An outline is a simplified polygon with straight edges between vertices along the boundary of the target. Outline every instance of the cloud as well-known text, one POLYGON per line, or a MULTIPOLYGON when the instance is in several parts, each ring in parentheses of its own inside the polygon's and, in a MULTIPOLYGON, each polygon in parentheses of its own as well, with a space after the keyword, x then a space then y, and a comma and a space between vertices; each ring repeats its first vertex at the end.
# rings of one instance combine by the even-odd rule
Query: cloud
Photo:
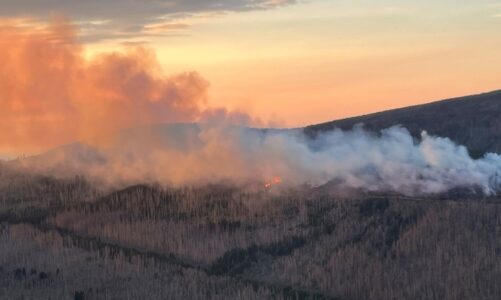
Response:
POLYGON ((230 12, 254 10, 270 9, 295 3, 295 0, 164 0, 88 0, 84 1, 78 0, 25 0, 21 1, 0 1, 0 17, 8 18, 17 17, 32 17, 44 19, 53 14, 63 15, 80 22, 83 40, 92 41, 103 39, 124 39, 146 34, 145 29, 152 26, 156 29, 154 34, 169 34, 186 28, 180 25, 179 20, 198 15, 205 15, 223 12, 230 12))

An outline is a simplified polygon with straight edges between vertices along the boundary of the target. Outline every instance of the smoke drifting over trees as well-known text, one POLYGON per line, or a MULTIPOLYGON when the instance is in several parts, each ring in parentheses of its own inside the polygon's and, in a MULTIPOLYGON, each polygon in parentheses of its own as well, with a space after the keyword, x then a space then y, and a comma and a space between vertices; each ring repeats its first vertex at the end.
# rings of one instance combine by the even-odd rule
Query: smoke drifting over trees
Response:
POLYGON ((74 28, 63 21, 41 28, 25 28, 14 22, 0 26, 0 45, 3 51, 0 72, 0 151, 53 149, 42 154, 0 163, 0 298, 135 299, 498 299, 501 292, 497 279, 501 277, 501 244, 497 235, 501 230, 501 199, 497 194, 501 186, 501 154, 488 153, 478 159, 472 159, 467 149, 447 139, 422 132, 419 138, 400 125, 370 132, 359 126, 345 131, 338 129, 312 134, 306 130, 254 129, 261 122, 246 114, 207 106, 207 82, 194 72, 167 77, 161 71, 152 51, 144 48, 132 48, 87 59, 81 46, 74 39, 74 28))
POLYGON ((75 144, 54 150, 44 155, 22 161, 28 168, 59 175, 82 174, 112 184, 123 184, 149 182, 177 185, 229 181, 240 183, 269 181, 278 176, 283 179, 283 185, 309 184, 315 186, 331 182, 345 187, 373 191, 393 191, 405 194, 438 193, 460 187, 479 189, 487 195, 496 192, 501 164, 501 156, 490 154, 479 160, 471 159, 466 148, 456 145, 449 140, 430 136, 424 133, 419 141, 415 141, 404 128, 395 127, 383 131, 377 136, 356 128, 351 131, 333 131, 311 139, 298 130, 256 130, 233 126, 237 124, 248 126, 261 123, 247 114, 207 107, 207 82, 196 73, 187 73, 168 77, 163 74, 152 50, 139 47, 127 48, 120 52, 101 54, 88 59, 82 46, 75 40, 74 27, 64 21, 55 21, 48 27, 24 27, 12 21, 1 26, 0 35, 2 42, 4 62, 0 68, 0 150, 40 150, 76 141, 82 141, 89 145, 75 144), (199 121, 203 125, 157 125, 163 123, 199 121))
POLYGON ((378 135, 365 131, 360 126, 350 131, 335 130, 318 136, 314 139, 309 139, 300 131, 247 129, 240 127, 179 124, 140 128, 125 131, 115 137, 109 147, 97 148, 80 144, 75 144, 57 149, 40 156, 18 161, 18 165, 60 176, 84 175, 112 185, 122 185, 144 183, 157 183, 163 185, 191 185, 227 182, 243 185, 268 182, 280 177, 277 185, 288 186, 308 185, 313 186, 328 185, 333 187, 382 192, 394 192, 409 195, 442 193, 459 188, 488 195, 496 193, 499 187, 501 170, 501 156, 497 154, 487 154, 481 159, 472 159, 465 147, 456 145, 447 138, 433 137, 423 132, 421 140, 415 141, 405 128, 393 127, 383 131, 378 135))

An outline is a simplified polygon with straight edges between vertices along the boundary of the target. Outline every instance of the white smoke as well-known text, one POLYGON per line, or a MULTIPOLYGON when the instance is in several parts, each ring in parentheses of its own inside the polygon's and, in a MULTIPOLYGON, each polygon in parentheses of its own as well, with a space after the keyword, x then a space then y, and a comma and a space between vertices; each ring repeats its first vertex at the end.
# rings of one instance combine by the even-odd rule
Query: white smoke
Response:
POLYGON ((431 136, 423 132, 420 140, 416 142, 405 128, 395 127, 384 130, 378 135, 365 131, 361 126, 349 131, 336 130, 321 134, 314 139, 307 138, 301 130, 261 130, 227 126, 200 126, 192 124, 136 129, 121 134, 105 148, 99 150, 79 145, 61 149, 36 160, 37 167, 65 174, 81 173, 107 182, 136 183, 153 181, 157 183, 175 185, 209 183, 228 181, 237 183, 256 182, 266 182, 277 176, 281 177, 284 185, 295 185, 306 184, 318 186, 334 181, 339 186, 370 191, 390 191, 409 195, 442 193, 456 188, 479 189, 486 195, 495 194, 500 185, 501 155, 489 153, 481 159, 472 159, 465 147, 454 144, 450 139, 431 136))

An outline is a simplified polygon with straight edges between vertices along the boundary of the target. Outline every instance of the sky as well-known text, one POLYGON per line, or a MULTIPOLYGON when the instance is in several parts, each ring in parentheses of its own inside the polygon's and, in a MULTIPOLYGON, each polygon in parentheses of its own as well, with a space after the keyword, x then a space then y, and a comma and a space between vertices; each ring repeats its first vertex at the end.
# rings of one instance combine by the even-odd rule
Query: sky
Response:
POLYGON ((163 38, 137 38, 150 41, 155 47, 166 70, 179 71, 189 69, 197 70, 211 82, 210 97, 214 104, 251 111, 265 119, 274 119, 289 126, 298 126, 450 97, 500 89, 501 45, 501 1, 407 1, 361 1, 313 0, 291 2, 286 5, 242 12, 228 12, 218 16, 189 18, 175 21, 190 26, 173 32, 179 36, 163 38))
MULTIPOLYGON (((178 87, 181 81, 186 89, 178 88, 180 94, 188 94, 189 109, 183 108, 181 115, 187 118, 171 118, 176 121, 199 119, 202 114, 194 111, 198 103, 226 111, 246 112, 248 120, 259 119, 259 124, 283 127, 295 127, 452 97, 485 92, 501 88, 501 1, 435 0, 414 1, 372 0, 132 0, 0 0, 0 27, 4 33, 2 43, 6 44, 16 36, 37 36, 27 31, 37 32, 55 20, 71 25, 71 29, 55 29, 65 42, 73 34, 71 56, 78 57, 76 65, 83 64, 75 51, 92 62, 75 69, 90 76, 107 72, 90 66, 99 64, 101 52, 120 51, 128 53, 121 59, 134 61, 154 84, 155 90, 165 91, 167 86, 178 87), (136 46, 144 47, 155 62, 145 62, 137 50, 132 55, 129 49, 136 46), (170 80, 160 80, 157 73, 158 65, 170 80), (12 28, 24 31, 19 35, 8 34, 12 28), (188 72, 197 76, 177 77, 188 72)), ((1 92, 5 116, 21 111, 10 126, 0 126, 4 133, 8 130, 28 136, 37 133, 32 127, 44 128, 47 123, 33 123, 33 110, 24 103, 25 95, 7 100, 15 92, 1 92), (24 130, 19 123, 26 122, 24 130)), ((81 136, 88 136, 80 128, 65 133, 66 138, 40 138, 48 141, 43 147, 66 141, 75 131, 81 136)), ((159 107, 142 103, 143 115, 156 120, 164 120, 155 115, 159 107)), ((76 90, 83 94, 105 99, 110 93, 101 90, 92 92, 79 86, 76 90)), ((9 82, 9 77, 0 77, 6 87, 15 87, 27 79, 20 75, 18 81, 9 82)), ((127 126, 140 121, 127 119, 125 110, 118 115, 119 123, 127 126)), ((37 110, 37 121, 48 119, 47 108, 37 110)), ((95 117, 79 112, 78 117, 86 116, 80 122, 96 123, 95 117)), ((52 126, 56 127, 54 119, 68 112, 62 109, 50 116, 52 126)), ((59 108, 68 95, 57 94, 59 108)), ((152 102, 178 100, 152 97, 152 102)), ((41 86, 39 78, 31 76, 30 80, 41 86)), ((112 108, 99 106, 104 113, 112 108)), ((17 48, 13 46, 10 53, 18 53, 17 48)), ((27 145, 21 143, 10 151, 27 145)), ((80 99, 69 106, 77 107, 80 99)), ((20 68, 12 63, 12 70, 20 68)), ((60 60, 49 55, 47 59, 60 60)))

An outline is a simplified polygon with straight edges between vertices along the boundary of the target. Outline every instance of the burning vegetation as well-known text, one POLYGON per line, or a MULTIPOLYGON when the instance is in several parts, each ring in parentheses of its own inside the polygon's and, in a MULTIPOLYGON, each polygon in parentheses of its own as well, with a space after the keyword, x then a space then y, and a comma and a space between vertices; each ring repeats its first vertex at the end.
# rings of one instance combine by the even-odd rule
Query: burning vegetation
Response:
POLYGON ((270 181, 266 182, 264 186, 266 190, 267 189, 271 189, 274 186, 280 185, 282 182, 282 178, 278 176, 274 176, 270 181))

